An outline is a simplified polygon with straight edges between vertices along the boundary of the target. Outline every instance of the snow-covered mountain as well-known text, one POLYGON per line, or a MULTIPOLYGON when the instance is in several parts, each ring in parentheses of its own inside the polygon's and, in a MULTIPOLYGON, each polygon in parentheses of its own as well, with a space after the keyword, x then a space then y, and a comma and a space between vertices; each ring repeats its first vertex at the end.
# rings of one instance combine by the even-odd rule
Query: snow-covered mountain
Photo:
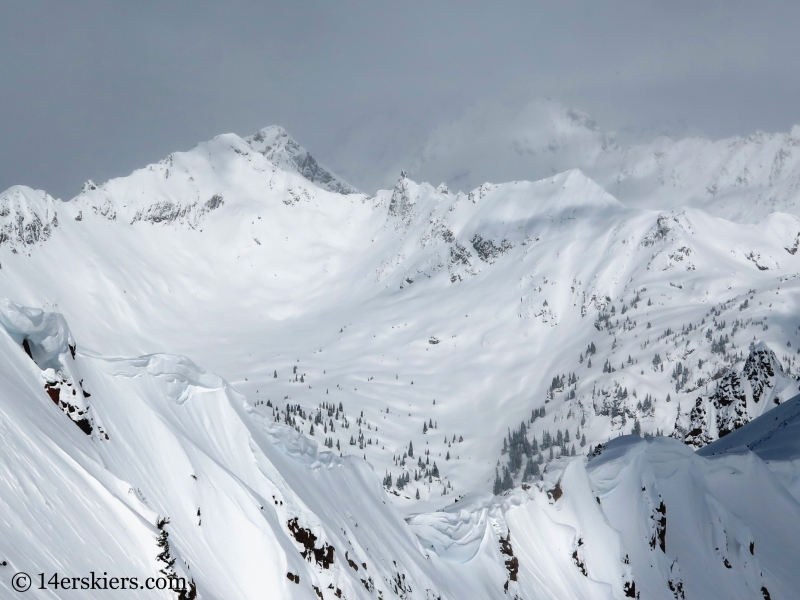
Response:
POLYGON ((589 114, 549 99, 536 99, 519 110, 491 104, 481 104, 467 111, 462 117, 435 130, 416 154, 410 173, 418 178, 442 180, 455 189, 472 189, 485 180, 540 179, 573 168, 580 168, 626 205, 663 210, 690 205, 727 219, 744 222, 757 222, 773 212, 786 212, 800 216, 800 125, 786 133, 755 133, 749 136, 712 140, 701 136, 673 137, 662 135, 649 142, 629 143, 602 129, 589 114))
POLYGON ((800 506, 781 475, 755 454, 700 457, 694 450, 768 415, 797 393, 800 216, 774 212, 753 223, 713 216, 700 201, 653 210, 656 200, 623 202, 577 168, 533 182, 485 183, 459 194, 400 176, 394 188, 368 196, 347 188, 277 127, 244 139, 230 133, 101 185, 90 182, 69 202, 20 186, 0 195, 0 296, 12 299, 0 307, 6 384, 0 391, 5 428, 3 498, 17 521, 4 531, 24 553, 7 561, 12 571, 82 571, 111 557, 125 574, 168 572, 195 582, 197 598, 253 598, 265 591, 278 597, 531 598, 709 598, 722 589, 726 598, 789 597, 799 582, 791 563, 800 539, 800 506), (74 527, 94 514, 103 515, 86 525, 96 548, 75 564, 63 558, 79 543, 74 527), (59 552, 36 545, 41 522, 59 535, 59 552), (763 493, 780 497, 782 521, 763 511, 763 493), (45 486, 33 502, 25 499, 35 485, 45 486), (160 560, 166 539, 173 564, 160 560))
POLYGON ((343 194, 359 193, 357 190, 317 163, 316 159, 304 148, 299 145, 281 126, 270 126, 263 129, 245 139, 256 152, 262 153, 273 165, 283 170, 297 173, 326 190, 343 194))

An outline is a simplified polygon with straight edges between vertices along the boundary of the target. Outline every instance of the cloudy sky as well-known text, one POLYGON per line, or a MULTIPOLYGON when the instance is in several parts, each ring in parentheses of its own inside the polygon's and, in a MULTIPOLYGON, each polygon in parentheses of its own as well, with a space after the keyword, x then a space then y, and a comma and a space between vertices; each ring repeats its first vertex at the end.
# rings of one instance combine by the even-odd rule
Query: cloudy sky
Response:
POLYGON ((535 98, 548 97, 590 113, 605 131, 693 131, 715 138, 758 131, 787 131, 800 120, 800 3, 793 1, 690 0, 499 2, 297 0, 290 2, 155 2, 89 1, 51 2, 0 0, 0 189, 23 183, 66 199, 76 194, 85 179, 105 181, 225 131, 246 135, 267 124, 280 124, 321 160, 363 190, 372 191, 412 158, 434 129, 456 122, 478 106, 512 116, 535 98))

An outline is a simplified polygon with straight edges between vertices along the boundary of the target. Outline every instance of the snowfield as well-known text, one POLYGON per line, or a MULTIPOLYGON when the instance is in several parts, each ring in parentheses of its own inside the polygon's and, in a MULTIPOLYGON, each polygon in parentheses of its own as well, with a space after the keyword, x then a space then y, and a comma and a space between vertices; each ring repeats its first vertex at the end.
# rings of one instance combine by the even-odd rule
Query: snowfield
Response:
MULTIPOLYGON (((777 212, 739 219, 702 202, 620 201, 578 168, 534 182, 485 183, 465 193, 400 177, 393 189, 362 195, 322 166, 282 129, 273 126, 245 139, 229 133, 102 185, 89 182, 68 202, 20 185, 0 194, 0 297, 1 378, 0 535, 0 591, 12 598, 11 576, 19 571, 80 577, 97 570, 140 579, 160 574, 192 582, 186 592, 125 591, 128 597, 235 598, 791 598, 800 583, 800 483, 794 432, 798 399, 800 216, 777 212)), ((37 591, 44 597, 62 598, 61 590, 37 591)))

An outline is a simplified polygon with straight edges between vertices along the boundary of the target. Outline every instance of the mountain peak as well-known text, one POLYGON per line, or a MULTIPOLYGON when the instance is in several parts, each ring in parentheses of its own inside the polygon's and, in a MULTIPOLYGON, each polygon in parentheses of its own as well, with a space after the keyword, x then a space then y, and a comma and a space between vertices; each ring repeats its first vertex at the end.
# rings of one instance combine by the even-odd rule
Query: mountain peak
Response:
POLYGON ((358 190, 349 185, 329 170, 321 166, 311 154, 291 137, 283 127, 277 125, 273 125, 261 129, 245 139, 252 149, 265 156, 268 160, 281 169, 297 173, 312 182, 327 190, 343 194, 359 193, 358 190))
POLYGON ((55 228, 59 227, 55 207, 55 200, 48 194, 41 190, 35 190, 25 185, 15 185, 0 194, 0 246, 7 245, 15 252, 26 247, 48 239, 55 228))

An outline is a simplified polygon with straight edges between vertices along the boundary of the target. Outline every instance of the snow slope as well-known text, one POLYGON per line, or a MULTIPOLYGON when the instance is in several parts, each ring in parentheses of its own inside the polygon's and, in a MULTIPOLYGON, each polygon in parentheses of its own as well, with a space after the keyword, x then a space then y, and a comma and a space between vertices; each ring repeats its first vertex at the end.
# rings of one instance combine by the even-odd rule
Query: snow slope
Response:
POLYGON ((732 453, 745 453, 751 451, 764 461, 787 489, 796 499, 800 499, 800 446, 798 432, 800 425, 800 397, 794 397, 789 401, 727 436, 701 449, 700 454, 708 456, 732 453))
POLYGON ((746 448, 754 452, 765 460, 790 460, 800 457, 800 444, 797 432, 800 414, 800 396, 796 396, 790 400, 761 418, 757 419, 727 436, 714 442, 701 449, 700 454, 710 456, 746 448))
POLYGON ((463 582, 462 590, 479 590, 491 576, 491 566, 505 559, 508 596, 526 598, 716 598, 793 597, 797 579, 794 564, 797 551, 798 503, 755 455, 703 458, 669 437, 646 440, 628 436, 614 440, 586 464, 582 459, 561 460, 542 481, 504 495, 500 501, 484 507, 455 505, 442 512, 416 516, 409 523, 422 540, 438 569, 463 582), (763 511, 764 498, 769 498, 775 513, 763 511), (500 539, 501 555, 497 555, 496 541, 500 539))
MULTIPOLYGON (((773 598, 789 597, 798 582, 793 563, 800 541, 800 507, 755 455, 701 458, 675 439, 622 437, 597 450, 591 459, 558 459, 543 479, 497 498, 473 497, 439 512, 416 515, 406 525, 381 490, 377 476, 362 459, 320 452, 316 443, 289 427, 264 419, 255 407, 216 376, 177 356, 154 355, 133 359, 105 359, 79 350, 61 317, 6 302, 2 308, 0 350, 5 360, 0 408, 3 412, 3 494, 3 539, 12 542, 5 551, 8 572, 58 573, 79 577, 103 569, 111 575, 144 578, 162 573, 184 578, 198 598, 311 597, 461 598, 465 597, 622 598, 641 593, 654 598, 753 597, 753 590, 767 589, 773 598), (56 405, 46 389, 57 381, 63 395, 81 397, 95 427, 89 432, 70 421, 70 409, 56 405), (762 515, 762 493, 781 503, 781 522, 762 515), (166 530, 169 556, 159 559, 158 535, 166 530)), ((127 591, 126 597, 153 597, 154 591, 127 591)), ((177 597, 166 590, 159 597, 177 597)))
MULTIPOLYGON (((2 522, 6 571, 49 572, 78 577, 105 570, 113 575, 146 577, 170 568, 157 559, 158 522, 165 519, 173 572, 194 582, 204 598, 299 597, 314 597, 313 586, 332 597, 338 590, 349 598, 366 598, 398 588, 397 580, 409 589, 408 598, 430 598, 426 590, 447 588, 420 554, 416 540, 383 495, 379 483, 365 462, 318 451, 317 444, 288 428, 259 418, 250 404, 216 375, 202 371, 187 359, 163 354, 131 359, 105 359, 77 350, 61 317, 7 303, 2 308, 3 392, 1 396, 3 455, 2 500, 6 517, 2 522), (58 379, 62 396, 72 393, 91 406, 95 427, 90 433, 73 425, 56 407, 44 388, 58 379), (34 358, 26 356, 18 338, 26 339, 34 358)), ((8 578, 1 578, 0 588, 11 594, 8 578)), ((141 591, 137 597, 153 597, 153 591, 141 591)))
MULTIPOLYGON (((28 448, 31 439, 54 440, 35 445, 49 481, 58 480, 58 456, 70 456, 80 477, 110 478, 135 497, 121 514, 137 521, 134 573, 155 567, 159 518, 167 518, 171 547, 204 598, 253 597, 259 589, 300 598, 341 589, 346 597, 463 598, 475 589, 484 597, 625 597, 634 589, 666 597, 705 597, 713 583, 741 598, 764 586, 777 598, 797 585, 784 560, 769 554, 770 567, 742 554, 757 529, 763 543, 792 557, 794 516, 779 531, 750 495, 735 504, 719 490, 761 485, 781 497, 788 515, 798 510, 785 482, 756 458, 702 459, 691 451, 773 409, 797 392, 799 217, 775 212, 753 224, 726 220, 695 207, 657 210, 625 205, 576 168, 536 182, 487 183, 458 194, 401 176, 394 188, 373 195, 337 193, 287 158, 298 151, 268 143, 226 134, 101 186, 88 181, 80 195, 66 203, 21 186, 0 195, 0 296, 48 311, 43 314, 7 302, 1 319, 15 363, 3 375, 71 433, 42 430, 32 411, 9 448, 28 448), (678 512, 674 550, 650 547, 661 501, 678 512), (612 441, 632 432, 669 439, 612 441), (300 544, 313 531, 318 554, 300 544), (334 549, 334 563, 325 569, 326 545, 334 549), (35 369, 21 346, 27 338, 35 369)), ((20 502, 12 510, 24 517, 48 510, 20 502)), ((31 549, 31 564, 59 565, 31 549)), ((19 538, 34 547, 33 533, 19 538)))

